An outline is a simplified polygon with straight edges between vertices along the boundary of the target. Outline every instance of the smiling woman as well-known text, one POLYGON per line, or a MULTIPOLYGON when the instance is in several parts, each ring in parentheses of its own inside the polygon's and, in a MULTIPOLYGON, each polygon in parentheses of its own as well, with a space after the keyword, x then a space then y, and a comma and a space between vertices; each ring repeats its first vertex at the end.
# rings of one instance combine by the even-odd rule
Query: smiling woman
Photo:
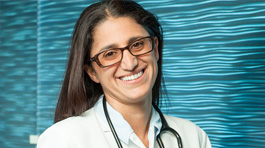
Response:
MULTIPOLYGON (((87 66, 86 70, 92 80, 97 83, 100 83, 103 88, 104 95, 110 104, 116 109, 123 114, 123 109, 127 109, 134 104, 140 105, 137 103, 141 101, 141 104, 151 104, 148 106, 151 110, 152 98, 152 89, 156 79, 157 73, 157 60, 159 59, 158 50, 158 46, 151 47, 153 41, 145 37, 150 35, 146 30, 133 19, 129 17, 122 17, 114 18, 111 16, 105 21, 97 26, 94 31, 94 41, 92 45, 91 51, 91 55, 93 56, 101 52, 99 49, 104 49, 104 47, 111 47, 112 49, 105 50, 101 55, 105 53, 113 50, 119 47, 123 47, 129 44, 134 44, 129 47, 134 47, 136 43, 142 42, 147 39, 146 43, 145 48, 142 48, 140 56, 136 56, 130 53, 135 53, 135 48, 129 48, 120 52, 120 58, 115 62, 107 65, 112 65, 104 68, 97 64, 93 62, 91 66, 87 66), (142 73, 137 79, 128 80, 134 77, 142 73), (124 81, 125 78, 128 81, 124 81)), ((105 64, 102 57, 100 56, 101 61, 105 64)), ((141 106, 144 108, 147 106, 141 106)))
POLYGON ((209 140, 205 132, 197 126, 189 121, 182 119, 163 115, 158 108, 162 73, 161 69, 163 40, 162 29, 155 16, 133 1, 117 1, 113 0, 96 3, 88 7, 84 10, 76 24, 71 46, 69 59, 64 81, 61 91, 55 114, 55 124, 45 131, 40 137, 38 144, 38 148, 79 147, 77 148, 94 147, 147 147, 151 148, 155 147, 176 147, 195 148, 200 147, 207 148, 211 147, 209 140))

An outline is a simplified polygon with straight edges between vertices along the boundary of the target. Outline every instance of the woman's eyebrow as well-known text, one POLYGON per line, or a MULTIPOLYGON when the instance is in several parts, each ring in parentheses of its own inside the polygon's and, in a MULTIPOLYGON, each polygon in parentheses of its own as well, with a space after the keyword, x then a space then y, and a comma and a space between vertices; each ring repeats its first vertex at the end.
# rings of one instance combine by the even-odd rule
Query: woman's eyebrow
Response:
MULTIPOLYGON (((114 44, 107 45, 100 49, 99 52, 101 52, 108 49, 114 48, 118 48, 117 45, 118 44, 112 43, 114 44)), ((145 36, 137 36, 129 38, 127 42, 127 46, 131 43, 140 38, 144 37, 145 36)))
POLYGON ((142 37, 144 36, 135 36, 137 37, 132 37, 128 40, 127 44, 129 44, 142 37))
POLYGON ((108 49, 115 48, 116 46, 116 44, 111 44, 109 45, 108 45, 100 49, 99 52, 101 52, 108 49))

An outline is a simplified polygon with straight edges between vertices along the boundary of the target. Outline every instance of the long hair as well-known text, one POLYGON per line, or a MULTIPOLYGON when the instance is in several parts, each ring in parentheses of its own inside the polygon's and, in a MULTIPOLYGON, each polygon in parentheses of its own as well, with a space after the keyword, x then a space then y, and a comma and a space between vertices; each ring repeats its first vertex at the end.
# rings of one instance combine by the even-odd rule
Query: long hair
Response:
POLYGON ((159 106, 159 98, 162 75, 162 56, 163 40, 162 29, 156 17, 151 13, 147 11, 136 2, 130 1, 110 0, 112 1, 104 1, 97 3, 91 5, 84 10, 80 16, 75 26, 72 38, 72 41, 70 49, 70 53, 67 67, 59 98, 55 112, 55 116, 54 121, 55 123, 69 117, 79 115, 88 109, 92 108, 97 101, 99 97, 103 92, 101 85, 92 81, 88 75, 84 70, 84 65, 91 66, 90 57, 90 52, 93 42, 93 32, 95 27, 99 24, 105 21, 109 17, 130 17, 137 21, 136 22, 144 27, 152 37, 153 36, 157 37, 159 45, 158 46, 159 55, 158 66, 158 73, 156 81, 152 90, 153 103, 159 106))

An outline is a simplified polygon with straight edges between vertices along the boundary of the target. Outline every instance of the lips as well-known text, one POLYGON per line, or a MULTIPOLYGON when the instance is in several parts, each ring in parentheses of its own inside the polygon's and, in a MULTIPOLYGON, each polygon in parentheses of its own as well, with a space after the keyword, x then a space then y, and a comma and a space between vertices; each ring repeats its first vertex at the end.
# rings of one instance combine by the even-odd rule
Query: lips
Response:
POLYGON ((136 79, 143 75, 143 71, 141 71, 138 73, 133 75, 121 77, 120 79, 123 81, 131 81, 136 79))

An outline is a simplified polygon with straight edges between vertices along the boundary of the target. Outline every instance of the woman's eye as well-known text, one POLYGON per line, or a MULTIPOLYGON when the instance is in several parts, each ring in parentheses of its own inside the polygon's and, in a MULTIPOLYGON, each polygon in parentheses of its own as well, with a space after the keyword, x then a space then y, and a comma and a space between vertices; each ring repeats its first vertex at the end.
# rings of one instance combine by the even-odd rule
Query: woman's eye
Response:
POLYGON ((135 42, 132 46, 132 48, 136 49, 141 48, 144 46, 144 42, 142 41, 137 41, 139 42, 135 42))
POLYGON ((109 57, 113 57, 118 53, 115 51, 108 51, 104 53, 104 57, 109 58, 109 57))

